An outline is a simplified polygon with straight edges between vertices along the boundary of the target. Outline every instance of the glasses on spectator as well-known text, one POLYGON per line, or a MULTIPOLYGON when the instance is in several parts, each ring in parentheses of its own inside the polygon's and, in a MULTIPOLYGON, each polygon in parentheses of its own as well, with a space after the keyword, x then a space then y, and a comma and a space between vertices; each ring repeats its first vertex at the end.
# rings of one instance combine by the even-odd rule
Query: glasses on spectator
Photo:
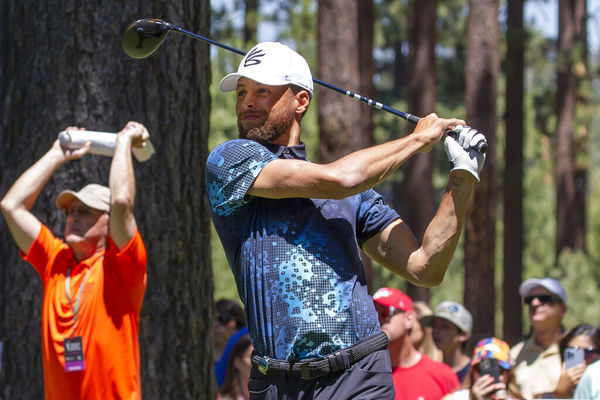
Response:
POLYGON ((531 305, 534 299, 538 299, 538 301, 542 304, 549 304, 562 303, 561 299, 557 297, 550 295, 531 295, 524 298, 524 302, 528 305, 531 305))
POLYGON ((377 309, 380 321, 387 321, 393 316, 399 313, 404 313, 404 311, 396 308, 392 306, 386 308, 382 307, 377 309))
POLYGON ((597 348, 592 346, 583 348, 578 346, 568 346, 565 348, 572 349, 581 349, 584 351, 584 355, 586 360, 586 362, 590 363, 595 360, 600 359, 600 349, 597 348))
POLYGON ((231 316, 227 313, 219 313, 218 315, 217 313, 216 320, 221 324, 226 324, 231 320, 231 316))

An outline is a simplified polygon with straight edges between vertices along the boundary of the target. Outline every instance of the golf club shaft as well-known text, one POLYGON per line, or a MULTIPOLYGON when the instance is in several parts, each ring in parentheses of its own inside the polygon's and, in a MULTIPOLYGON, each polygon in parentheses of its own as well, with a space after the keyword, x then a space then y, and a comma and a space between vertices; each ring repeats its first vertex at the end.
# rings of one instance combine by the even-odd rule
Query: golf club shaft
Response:
MULTIPOLYGON (((391 107, 353 92, 349 91, 315 78, 313 78, 313 82, 320 85, 328 88, 367 104, 377 109, 381 109, 414 123, 418 123, 420 118, 414 115, 403 112, 391 107)), ((186 30, 169 23, 170 29, 188 36, 205 41, 209 43, 244 56, 246 53, 240 50, 195 33, 186 30)))
MULTIPOLYGON (((165 38, 168 31, 173 31, 181 33, 187 36, 207 42, 243 56, 245 56, 246 52, 218 42, 207 37, 191 32, 159 19, 146 19, 144 20, 139 20, 129 26, 126 33, 132 32, 129 36, 124 35, 123 40, 125 44, 123 45, 129 55, 135 58, 144 58, 152 54, 165 38), (151 41, 148 51, 143 51, 143 40, 149 40, 151 41)), ((396 109, 353 92, 341 88, 313 77, 315 83, 333 90, 367 104, 375 108, 386 111, 414 123, 418 123, 420 118, 414 115, 402 112, 396 109)), ((475 145, 471 147, 481 153, 487 152, 487 144, 484 138, 475 145)), ((452 133, 446 132, 451 136, 455 137, 452 133)))

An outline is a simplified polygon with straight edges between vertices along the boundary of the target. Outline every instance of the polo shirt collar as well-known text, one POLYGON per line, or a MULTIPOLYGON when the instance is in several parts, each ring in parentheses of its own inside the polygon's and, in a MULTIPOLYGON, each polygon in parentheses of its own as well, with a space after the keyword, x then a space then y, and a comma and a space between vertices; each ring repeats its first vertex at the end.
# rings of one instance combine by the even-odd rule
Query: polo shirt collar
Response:
POLYGON ((304 143, 300 143, 299 145, 289 146, 283 146, 275 144, 268 144, 265 146, 279 158, 292 159, 297 159, 306 160, 306 149, 304 143))

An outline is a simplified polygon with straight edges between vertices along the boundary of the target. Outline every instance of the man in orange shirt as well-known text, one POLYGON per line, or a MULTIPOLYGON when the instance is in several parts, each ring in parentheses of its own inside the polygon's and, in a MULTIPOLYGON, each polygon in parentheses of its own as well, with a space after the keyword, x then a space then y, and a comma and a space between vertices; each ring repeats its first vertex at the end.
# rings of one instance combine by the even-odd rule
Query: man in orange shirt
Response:
POLYGON ((139 317, 146 286, 146 251, 134 218, 135 181, 130 148, 142 146, 149 136, 145 126, 130 121, 118 134, 110 170, 109 187, 93 184, 87 185, 78 192, 68 190, 61 192, 56 201, 58 207, 66 210, 64 241, 58 238, 30 212, 36 199, 50 177, 65 162, 83 157, 89 151, 90 143, 77 150, 63 149, 57 139, 49 151, 20 176, 0 202, 0 207, 23 258, 34 266, 43 281, 42 341, 45 399, 105 399, 114 398, 141 399, 139 340, 139 317))

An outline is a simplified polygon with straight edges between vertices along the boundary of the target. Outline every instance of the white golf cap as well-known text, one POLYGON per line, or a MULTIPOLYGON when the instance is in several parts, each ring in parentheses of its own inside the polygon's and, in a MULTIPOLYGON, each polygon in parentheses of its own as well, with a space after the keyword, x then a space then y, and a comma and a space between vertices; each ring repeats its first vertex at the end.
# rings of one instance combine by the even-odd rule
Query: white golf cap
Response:
POLYGON ((544 278, 540 279, 529 279, 525 281, 520 285, 519 290, 520 295, 524 298, 529 296, 532 290, 536 287, 540 286, 557 296, 561 299, 563 303, 567 304, 567 295, 563 287, 560 282, 555 279, 551 278, 544 278))
POLYGON ((97 184, 88 184, 79 191, 77 192, 70 190, 63 190, 58 196, 56 200, 56 206, 60 209, 67 209, 75 197, 76 198, 90 208, 106 212, 110 212, 110 190, 108 187, 97 184))
POLYGON ((245 77, 265 85, 274 86, 288 85, 289 84, 296 85, 308 91, 311 97, 313 93, 313 80, 309 65, 303 57, 289 47, 279 42, 263 42, 254 46, 244 57, 239 64, 238 71, 227 75, 220 81, 219 88, 224 92, 232 91, 236 89, 238 78, 245 77))

